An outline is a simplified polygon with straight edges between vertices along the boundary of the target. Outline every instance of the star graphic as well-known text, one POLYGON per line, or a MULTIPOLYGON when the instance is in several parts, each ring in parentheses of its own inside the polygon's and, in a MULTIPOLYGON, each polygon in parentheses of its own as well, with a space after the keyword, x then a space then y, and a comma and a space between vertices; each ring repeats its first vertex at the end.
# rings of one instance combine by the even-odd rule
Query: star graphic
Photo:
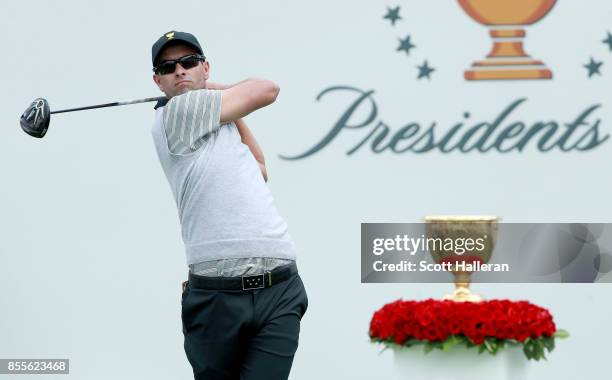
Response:
POLYGON ((607 34, 607 38, 601 41, 603 42, 603 43, 608 45, 611 52, 612 50, 612 32, 611 34, 608 30, 607 34))
POLYGON ((430 74, 435 70, 434 68, 429 66, 426 60, 425 60, 423 64, 424 65, 417 66, 419 72, 417 80, 425 77, 430 80, 431 80, 430 74))
POLYGON ((386 15, 382 18, 384 19, 388 19, 391 21, 391 25, 394 26, 396 21, 402 18, 399 14, 400 7, 398 6, 394 8, 391 8, 387 7, 388 10, 386 15))
POLYGON ((594 74, 598 74, 601 75, 600 69, 603 63, 604 62, 599 62, 595 61, 591 56, 590 62, 589 63, 584 65, 584 67, 588 69, 588 75, 590 79, 594 74))
POLYGON ((398 51, 402 51, 402 50, 406 52, 406 54, 409 54, 411 48, 417 47, 410 42, 410 37, 408 34, 405 39, 399 39, 400 43, 399 47, 395 50, 398 51))

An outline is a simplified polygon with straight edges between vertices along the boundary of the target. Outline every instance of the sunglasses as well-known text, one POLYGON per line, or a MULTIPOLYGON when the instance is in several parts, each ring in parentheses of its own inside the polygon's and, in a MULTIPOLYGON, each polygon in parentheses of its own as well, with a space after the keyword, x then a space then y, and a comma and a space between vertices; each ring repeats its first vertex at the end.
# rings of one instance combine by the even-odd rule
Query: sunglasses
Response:
POLYGON ((157 74, 164 75, 173 73, 175 71, 177 63, 187 70, 197 66, 200 61, 204 61, 206 56, 194 54, 181 57, 175 60, 167 60, 163 61, 153 68, 153 71, 157 74))

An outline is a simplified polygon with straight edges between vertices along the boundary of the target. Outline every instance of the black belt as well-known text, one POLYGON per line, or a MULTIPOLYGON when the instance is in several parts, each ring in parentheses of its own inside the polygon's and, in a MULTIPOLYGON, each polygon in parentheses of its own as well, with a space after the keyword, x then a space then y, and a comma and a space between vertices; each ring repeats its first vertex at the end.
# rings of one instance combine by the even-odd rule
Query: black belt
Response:
POLYGON ((188 281, 183 282, 183 292, 187 286, 195 288, 214 290, 247 290, 267 288, 286 280, 298 273, 296 262, 278 267, 270 271, 265 272, 262 274, 237 277, 212 277, 197 275, 189 272, 188 281))

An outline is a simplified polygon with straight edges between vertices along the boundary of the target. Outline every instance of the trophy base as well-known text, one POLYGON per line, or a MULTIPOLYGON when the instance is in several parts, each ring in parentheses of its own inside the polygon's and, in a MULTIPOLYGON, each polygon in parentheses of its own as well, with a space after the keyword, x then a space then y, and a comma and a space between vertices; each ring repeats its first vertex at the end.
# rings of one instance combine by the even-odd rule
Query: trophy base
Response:
POLYGON ((464 76, 466 80, 505 80, 528 79, 552 79, 552 72, 540 61, 526 59, 517 61, 509 60, 487 60, 474 62, 470 70, 465 71, 464 76))
POLYGON ((457 302, 479 302, 483 301, 482 297, 478 296, 479 295, 472 294, 465 296, 456 296, 453 294, 451 294, 444 297, 443 296, 443 300, 449 300, 457 302))
POLYGON ((457 302, 480 302, 484 299, 478 295, 471 293, 468 287, 464 284, 456 284, 456 290, 451 294, 447 295, 443 297, 443 300, 449 300, 457 302))

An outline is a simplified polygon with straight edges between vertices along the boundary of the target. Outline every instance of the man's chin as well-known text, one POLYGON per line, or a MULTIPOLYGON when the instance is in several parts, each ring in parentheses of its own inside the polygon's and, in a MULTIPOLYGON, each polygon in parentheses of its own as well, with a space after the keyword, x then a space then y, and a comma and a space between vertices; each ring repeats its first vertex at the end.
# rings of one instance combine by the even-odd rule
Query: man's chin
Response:
POLYGON ((192 88, 187 86, 182 86, 177 89, 176 95, 181 95, 186 93, 192 90, 192 88))

